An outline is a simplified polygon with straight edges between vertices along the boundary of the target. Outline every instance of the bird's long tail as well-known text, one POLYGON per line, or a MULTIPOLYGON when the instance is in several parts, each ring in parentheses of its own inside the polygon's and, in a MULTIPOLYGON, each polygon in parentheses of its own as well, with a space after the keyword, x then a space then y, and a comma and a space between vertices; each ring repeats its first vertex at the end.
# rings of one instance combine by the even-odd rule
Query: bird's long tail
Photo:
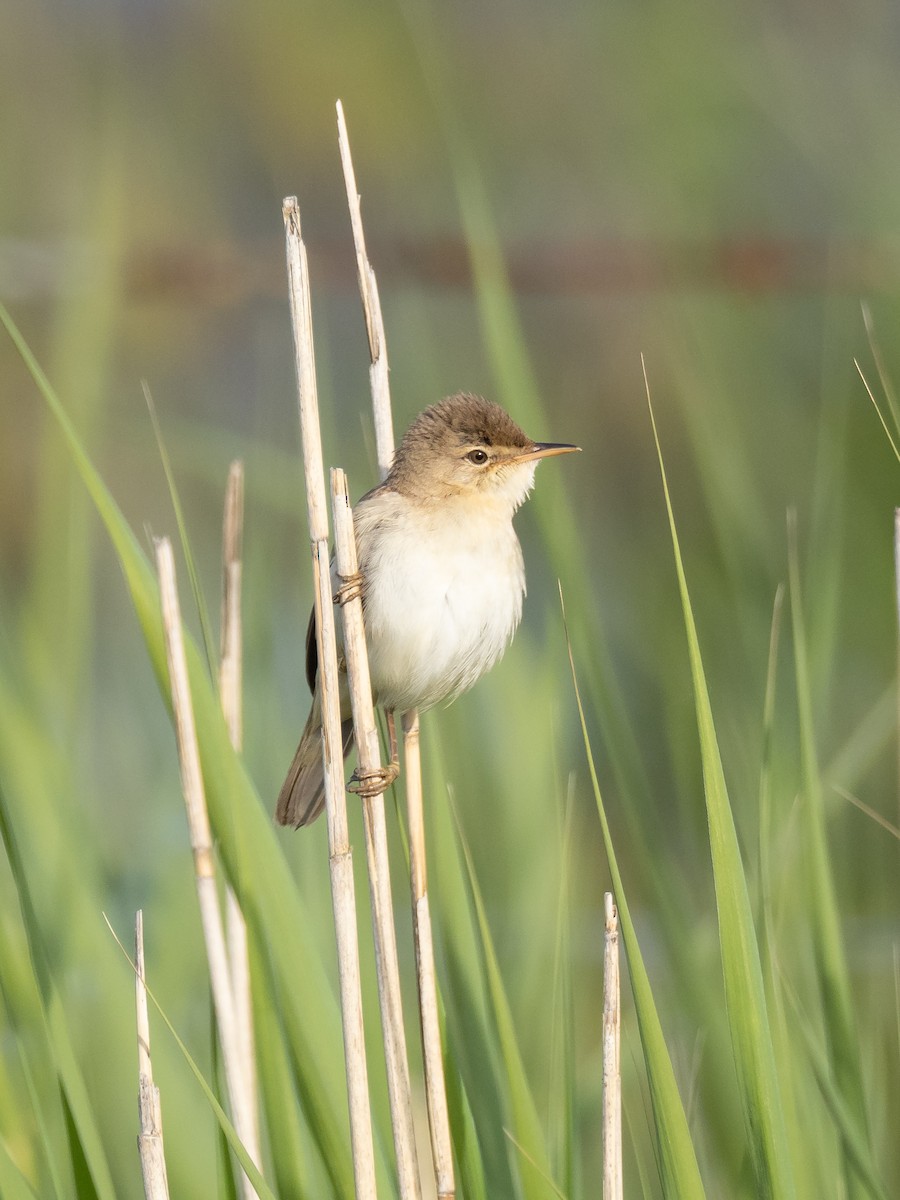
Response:
MULTIPOLYGON (((275 814, 276 820, 281 825, 297 827, 308 825, 317 818, 324 808, 325 792, 321 724, 321 708, 317 691, 312 708, 290 768, 278 797, 275 814)), ((347 758, 352 742, 353 730, 352 719, 342 721, 343 758, 347 758)))

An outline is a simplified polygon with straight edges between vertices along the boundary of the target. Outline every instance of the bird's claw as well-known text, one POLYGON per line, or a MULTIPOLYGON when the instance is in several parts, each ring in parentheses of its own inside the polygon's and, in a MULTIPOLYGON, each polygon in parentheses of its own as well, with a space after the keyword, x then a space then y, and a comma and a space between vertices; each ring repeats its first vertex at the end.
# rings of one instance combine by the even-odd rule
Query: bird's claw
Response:
POLYGON ((365 799, 373 798, 384 793, 397 779, 400 771, 399 765, 395 761, 374 770, 364 772, 358 769, 354 772, 348 785, 348 791, 358 795, 365 799))
POLYGON ((361 572, 347 576, 341 576, 341 585, 332 597, 334 603, 342 606, 353 600, 362 597, 363 581, 363 576, 361 572))

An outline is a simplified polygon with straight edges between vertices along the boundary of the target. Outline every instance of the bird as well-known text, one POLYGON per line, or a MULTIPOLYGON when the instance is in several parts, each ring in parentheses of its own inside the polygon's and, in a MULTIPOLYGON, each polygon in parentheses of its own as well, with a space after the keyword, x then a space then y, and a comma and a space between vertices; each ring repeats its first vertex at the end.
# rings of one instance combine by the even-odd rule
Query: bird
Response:
MULTIPOLYGON (((415 418, 400 442, 385 480, 361 498, 353 510, 373 700, 388 714, 394 778, 398 769, 393 716, 451 701, 472 687, 504 654, 520 622, 526 585, 523 555, 512 518, 533 488, 536 467, 542 459, 580 450, 576 445, 533 441, 501 406, 471 393, 457 393, 429 406, 415 418)), ((317 678, 317 647, 312 614, 306 640, 306 678, 313 695, 313 705, 276 804, 276 822, 296 828, 310 823, 323 811, 325 795, 321 735, 322 711, 317 678)), ((344 757, 352 743, 352 716, 345 672, 341 674, 341 708, 344 757)))

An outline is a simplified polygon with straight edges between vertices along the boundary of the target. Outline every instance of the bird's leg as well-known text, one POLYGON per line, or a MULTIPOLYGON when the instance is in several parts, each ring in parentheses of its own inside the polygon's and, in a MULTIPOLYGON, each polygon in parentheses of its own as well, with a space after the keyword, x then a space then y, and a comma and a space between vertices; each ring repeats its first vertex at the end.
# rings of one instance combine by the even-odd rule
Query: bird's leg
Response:
POLYGON ((386 714, 389 734, 390 756, 389 763, 373 771, 361 772, 358 767, 351 777, 348 790, 365 798, 369 798, 382 794, 396 781, 400 772, 398 742, 394 714, 393 710, 387 710, 386 714))
POLYGON ((395 769, 399 775, 399 753, 394 710, 386 710, 386 714, 389 737, 390 759, 390 766, 395 769))

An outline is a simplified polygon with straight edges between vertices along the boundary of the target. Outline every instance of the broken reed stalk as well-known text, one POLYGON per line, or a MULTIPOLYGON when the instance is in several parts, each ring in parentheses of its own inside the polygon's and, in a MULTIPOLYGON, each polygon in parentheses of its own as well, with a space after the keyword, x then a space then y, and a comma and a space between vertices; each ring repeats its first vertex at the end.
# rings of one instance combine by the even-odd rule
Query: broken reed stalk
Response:
POLYGON ((603 1200, 623 1200, 620 1047, 620 986, 618 936, 618 916, 612 894, 607 892, 604 897, 605 916, 603 995, 602 1036, 602 1104, 603 1200))
POLYGON ((301 235, 299 209, 296 196, 283 201, 289 292, 298 387, 298 400, 313 567, 315 620, 318 656, 318 686, 321 690, 323 721, 323 753, 326 789, 326 815, 333 908, 334 914, 355 1191, 357 1200, 373 1200, 376 1196, 375 1164, 364 1035, 355 895, 346 810, 335 621, 331 584, 327 505, 318 409, 307 258, 301 235))
POLYGON ((159 1088, 154 1085, 150 1052, 150 1039, 145 970, 142 910, 137 910, 135 922, 135 959, 136 1017, 139 1069, 139 1115, 140 1129, 138 1140, 145 1200, 170 1200, 164 1152, 159 1088))
POLYGON ((409 842, 411 895, 426 1097, 438 1200, 448 1200, 456 1195, 448 1109, 444 1076, 433 943, 428 892, 418 713, 414 710, 403 717, 405 785, 409 842))
MULTIPOLYGON (((197 890, 216 1019, 233 1122, 238 1136, 246 1148, 252 1138, 253 1121, 243 1069, 224 931, 217 893, 211 833, 205 797, 192 705, 175 576, 174 558, 169 540, 164 538, 155 543, 168 668, 183 792, 187 814, 197 890)), ((244 1200, 253 1200, 257 1193, 241 1170, 241 1190, 244 1200)))
MULTIPOLYGON (((455 1195, 451 1138, 441 1046, 432 932, 428 899, 418 715, 413 711, 404 717, 404 776, 410 839, 410 878, 416 957, 418 994, 429 1127, 438 1199, 447 1200, 455 1195)), ((380 478, 385 479, 393 460, 394 448, 385 330, 375 274, 367 256, 361 213, 361 207, 342 104, 337 101, 337 115, 339 146, 357 261, 359 287, 370 349, 370 380, 380 478)))
MULTIPOLYGON (((362 798, 380 1006, 392 1126, 401 1200, 417 1200, 421 1195, 412 1113, 409 1069, 403 1022, 402 1003, 390 879, 383 789, 377 794, 362 793, 362 798)), ((341 601, 345 659, 352 703, 360 788, 365 788, 367 781, 382 782, 386 777, 380 762, 380 748, 373 703, 363 620, 357 556, 346 476, 342 469, 331 470, 336 569, 342 585, 349 585, 341 601)))
MULTIPOLYGON (((232 745, 239 753, 242 747, 242 644, 241 601, 244 468, 240 459, 231 463, 226 489, 223 524, 223 577, 221 619, 219 685, 221 703, 232 745)), ((261 1162, 256 1072, 252 1018, 252 1007, 246 923, 235 893, 229 885, 226 890, 226 936, 239 1049, 251 1122, 246 1148, 255 1163, 261 1162)))

